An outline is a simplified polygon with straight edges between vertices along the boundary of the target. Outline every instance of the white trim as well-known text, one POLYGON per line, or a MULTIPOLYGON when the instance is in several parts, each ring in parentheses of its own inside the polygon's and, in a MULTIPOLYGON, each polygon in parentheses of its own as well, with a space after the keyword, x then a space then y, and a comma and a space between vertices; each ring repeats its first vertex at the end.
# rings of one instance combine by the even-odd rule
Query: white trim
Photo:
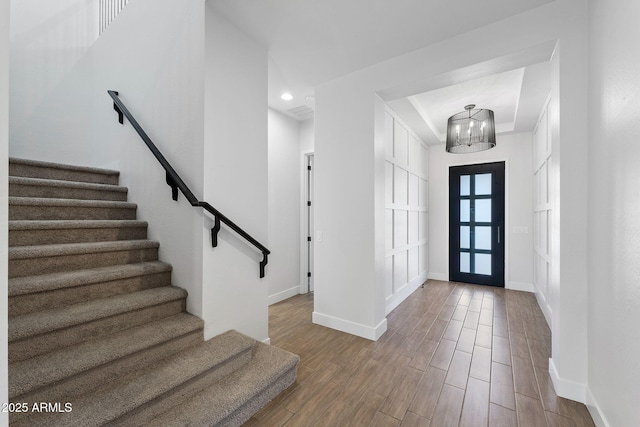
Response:
POLYGON ((371 340, 375 341, 378 340, 387 329, 387 320, 385 317, 377 326, 373 327, 350 321, 319 313, 315 311, 312 314, 312 322, 316 324, 334 329, 371 340))
POLYGON ((299 285, 272 295, 268 296, 268 305, 271 305, 287 299, 296 295, 300 293, 301 286, 299 285))
POLYGON ((443 281, 449 281, 449 274, 447 273, 438 273, 429 271, 427 275, 428 280, 429 279, 443 281))
POLYGON ((536 287, 535 293, 538 304, 542 311, 549 327, 551 329, 552 322, 551 307, 547 302, 545 297, 536 287))
POLYGON ((597 427, 610 427, 611 425, 607 420, 599 406, 595 398, 592 394, 589 388, 587 388, 586 393, 586 400, 585 404, 594 422, 597 427))
POLYGON ((559 375, 553 359, 549 357, 549 372, 556 394, 560 397, 562 397, 582 403, 586 403, 587 391, 588 390, 587 385, 563 379, 559 375))
POLYGON ((507 289, 527 292, 536 293, 536 289, 532 283, 525 283, 521 282, 509 281, 510 282, 505 282, 505 288, 507 289))
POLYGON ((262 341, 264 344, 270 345, 270 338, 266 338, 266 339, 262 341))
POLYGON ((400 290, 387 298, 386 303, 386 308, 385 315, 387 315, 400 304, 419 287, 427 280, 427 276, 426 272, 423 272, 408 283, 400 290))
MULTIPOLYGON (((307 274, 308 258, 308 245, 307 238, 308 233, 307 226, 308 220, 307 197, 308 178, 307 169, 309 156, 310 157, 315 155, 313 151, 301 153, 301 165, 300 170, 301 175, 300 198, 300 242, 301 246, 300 255, 300 279, 299 294, 306 294, 308 289, 308 278, 307 274)), ((316 230, 311 230, 312 236, 313 236, 316 230)), ((314 209, 313 204, 311 209, 314 209)))

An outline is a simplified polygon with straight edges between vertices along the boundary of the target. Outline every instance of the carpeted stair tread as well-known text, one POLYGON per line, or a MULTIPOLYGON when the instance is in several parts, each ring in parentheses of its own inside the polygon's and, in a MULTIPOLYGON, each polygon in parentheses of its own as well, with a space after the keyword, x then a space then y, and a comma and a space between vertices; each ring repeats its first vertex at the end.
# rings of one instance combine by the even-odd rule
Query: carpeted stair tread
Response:
POLYGON ((8 282, 9 292, 8 308, 10 317, 38 311, 65 307, 93 300, 115 296, 163 286, 170 286, 172 267, 168 264, 155 261, 91 268, 82 268, 78 270, 10 278, 8 282))
POLYGON ((110 266, 97 268, 39 275, 33 276, 26 276, 8 279, 8 293, 9 297, 61 289, 123 279, 148 274, 152 274, 172 271, 172 266, 160 261, 140 263, 110 266))
POLYGON ((148 227, 147 221, 131 220, 14 220, 8 222, 9 226, 9 231, 34 230, 70 229, 84 229, 109 228, 148 227))
POLYGON ((144 221, 130 220, 14 220, 9 222, 9 246, 22 246, 106 241, 146 239, 148 223, 144 221))
POLYGON ((9 261, 14 260, 72 255, 94 253, 99 253, 119 251, 125 251, 138 249, 159 248, 159 242, 144 240, 128 240, 126 241, 92 242, 31 246, 18 246, 9 248, 9 261))
POLYGON ((144 424, 148 426, 202 426, 239 425, 251 417, 255 410, 248 410, 246 414, 241 414, 243 406, 262 393, 266 393, 265 402, 256 402, 258 408, 269 401, 283 390, 295 380, 295 372, 299 357, 284 350, 261 343, 256 344, 251 362, 218 382, 182 403, 169 409, 163 414, 144 424), (269 387, 293 370, 294 375, 276 390, 268 390, 269 387))
POLYGON ((124 240, 120 241, 90 242, 53 245, 25 246, 9 247, 9 278, 46 274, 69 271, 153 261, 158 260, 158 252, 159 246, 158 242, 143 240, 124 240))
POLYGON ((9 158, 9 175, 50 179, 90 182, 110 184, 117 184, 119 176, 119 171, 107 169, 91 167, 71 165, 16 158, 9 158))
POLYGON ((127 197, 128 189, 117 185, 90 183, 39 178, 19 177, 9 176, 9 195, 20 197, 54 198, 99 200, 126 201, 127 197))
POLYGON ((180 313, 173 316, 136 327, 125 330, 119 333, 78 344, 11 364, 9 382, 9 393, 12 398, 39 388, 92 369, 96 367, 160 344, 173 338, 202 329, 204 321, 187 313, 180 313))
POLYGON ((132 209, 136 208, 137 204, 121 201, 84 200, 70 199, 44 198, 31 197, 9 197, 9 206, 32 206, 41 207, 45 206, 50 207, 73 207, 96 208, 127 208, 132 209))
POLYGON ((8 332, 9 342, 73 326, 97 320, 179 299, 186 298, 187 292, 183 289, 170 286, 165 286, 124 295, 120 295, 108 298, 86 302, 61 309, 36 312, 10 318, 8 332))
POLYGON ((180 387, 193 379, 207 374, 207 372, 219 368, 225 373, 230 367, 229 363, 233 364, 233 359, 244 353, 250 352, 256 341, 234 331, 230 331, 177 354, 154 366, 114 384, 108 388, 99 389, 94 393, 88 393, 74 400, 72 412, 60 414, 48 414, 22 419, 11 426, 23 426, 38 425, 41 418, 43 424, 60 425, 67 427, 80 426, 84 427, 105 425, 139 407, 157 399, 161 399, 172 393, 180 393, 180 387))
POLYGON ((96 219, 109 220, 113 219, 128 220, 136 219, 137 204, 121 201, 83 200, 51 198, 21 197, 13 197, 9 198, 9 220, 73 220, 96 219))

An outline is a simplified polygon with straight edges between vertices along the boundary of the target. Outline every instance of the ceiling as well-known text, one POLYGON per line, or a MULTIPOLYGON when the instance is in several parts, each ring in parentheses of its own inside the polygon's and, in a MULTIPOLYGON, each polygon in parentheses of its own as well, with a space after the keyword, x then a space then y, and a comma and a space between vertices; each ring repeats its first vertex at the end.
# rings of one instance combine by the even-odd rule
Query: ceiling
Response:
MULTIPOLYGON (((216 0, 208 3, 219 13, 269 50, 269 106, 301 121, 313 115, 313 88, 317 85, 388 59, 509 17, 547 3, 553 0, 458 0, 454 2, 414 0, 216 0), (279 96, 288 91, 294 96, 292 100, 284 101, 279 96)), ((429 144, 441 142, 447 118, 472 103, 495 111, 498 131, 507 132, 531 130, 546 98, 550 82, 548 65, 544 63, 392 101, 387 103, 429 144)))

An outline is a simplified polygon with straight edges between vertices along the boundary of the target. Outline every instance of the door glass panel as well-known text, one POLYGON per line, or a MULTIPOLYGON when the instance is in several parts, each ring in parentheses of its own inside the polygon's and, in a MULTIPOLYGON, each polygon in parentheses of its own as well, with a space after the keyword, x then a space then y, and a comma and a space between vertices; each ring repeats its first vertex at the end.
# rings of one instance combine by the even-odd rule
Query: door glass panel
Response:
POLYGON ((469 222, 470 220, 470 201, 468 200, 460 200, 460 222, 469 222))
POLYGON ((491 243, 491 226, 475 226, 475 249, 488 250, 492 250, 491 243))
POLYGON ((470 227, 468 226, 460 226, 460 248, 469 249, 470 247, 470 227))
POLYGON ((491 254, 475 254, 475 273, 485 275, 491 275, 491 254))
POLYGON ((461 175, 460 178, 460 195, 462 196, 466 196, 470 195, 470 175, 461 175))
POLYGON ((475 175, 475 195, 491 195, 491 172, 486 174, 479 174, 475 175))
POLYGON ((491 222, 491 199, 477 199, 475 202, 475 222, 491 222))
POLYGON ((461 252, 460 255, 460 272, 463 273, 470 273, 470 254, 465 252, 461 252))

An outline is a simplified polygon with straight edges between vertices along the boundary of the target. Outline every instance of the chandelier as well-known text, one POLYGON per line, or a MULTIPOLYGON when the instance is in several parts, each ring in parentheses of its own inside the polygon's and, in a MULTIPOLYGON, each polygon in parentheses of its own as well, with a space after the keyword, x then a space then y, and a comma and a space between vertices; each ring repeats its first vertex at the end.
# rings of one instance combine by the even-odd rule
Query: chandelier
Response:
POLYGON ((494 114, 492 110, 484 109, 475 109, 475 104, 471 104, 464 107, 465 111, 455 114, 448 119, 447 127, 446 148, 447 152, 459 154, 464 153, 470 153, 482 151, 492 148, 496 145, 495 134, 495 127, 494 114))

